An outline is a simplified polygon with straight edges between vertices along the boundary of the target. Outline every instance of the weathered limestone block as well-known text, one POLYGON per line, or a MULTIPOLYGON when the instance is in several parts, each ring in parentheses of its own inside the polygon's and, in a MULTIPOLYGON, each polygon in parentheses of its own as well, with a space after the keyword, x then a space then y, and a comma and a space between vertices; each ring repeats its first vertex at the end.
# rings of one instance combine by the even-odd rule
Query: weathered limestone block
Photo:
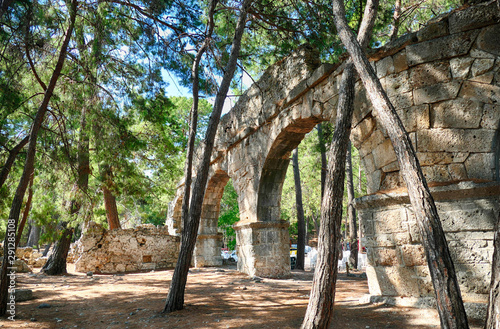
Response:
POLYGON ((433 39, 444 36, 448 34, 448 23, 445 17, 442 16, 428 23, 428 25, 421 29, 417 33, 417 37, 420 43, 421 42, 433 39))
POLYGON ((463 85, 460 92, 460 97, 479 101, 484 103, 495 104, 500 104, 500 87, 498 86, 490 85, 482 83, 474 82, 470 81, 466 81, 463 85))
POLYGON ((408 71, 403 71, 399 73, 386 76, 380 79, 382 85, 388 96, 408 92, 412 89, 410 88, 411 83, 409 77, 408 71))
POLYGON ((500 56, 500 23, 495 25, 484 28, 478 36, 476 44, 477 48, 493 55, 500 56))
POLYGON ((393 55, 393 57, 394 73, 398 73, 400 72, 408 69, 408 65, 406 57, 406 49, 404 49, 393 55))
POLYGON ((396 73, 395 72, 395 70, 393 57, 389 56, 377 61, 376 64, 376 68, 377 76, 378 78, 382 78, 390 74, 396 73))
POLYGON ((398 248, 404 265, 409 267, 418 266, 422 266, 427 264, 426 259, 425 251, 422 245, 403 245, 398 248))
POLYGON ((469 57, 457 57, 459 58, 454 58, 450 59, 450 67, 453 78, 458 79, 456 78, 464 79, 468 76, 470 69, 471 66, 474 61, 474 59, 469 57))
POLYGON ((429 106, 426 103, 421 105, 415 106, 409 108, 398 110, 397 112, 407 132, 414 132, 418 130, 426 129, 430 128, 429 106))
POLYGON ((440 62, 427 63, 423 64, 412 67, 410 74, 410 83, 412 88, 416 89, 438 83, 446 82, 451 80, 451 74, 450 65, 448 61, 444 61, 440 62))
POLYGON ((432 116, 433 128, 479 128, 483 110, 483 103, 467 99, 459 99, 461 98, 450 101, 446 101, 435 104, 433 104, 431 114, 432 116))
POLYGON ((499 127, 500 121, 500 105, 485 104, 484 109, 483 115, 481 121, 481 127, 487 129, 496 129, 499 127))
POLYGON ((395 152, 391 142, 388 138, 383 143, 379 144, 374 150, 373 154, 374 158, 375 166, 378 170, 384 166, 397 160, 395 152))
POLYGON ((434 103, 440 101, 454 99, 457 95, 460 90, 461 84, 459 81, 450 81, 452 82, 439 83, 421 88, 413 90, 414 104, 418 105, 426 103, 434 103))
POLYGON ((471 153, 465 162, 465 165, 467 172, 469 178, 490 180, 494 180, 495 176, 495 161, 496 159, 494 153, 471 153))
POLYGON ((466 31, 479 28, 485 26, 498 22, 500 15, 499 11, 494 2, 490 2, 487 6, 485 5, 472 6, 464 10, 454 12, 448 17, 449 23, 449 29, 450 33, 457 33, 462 31, 466 31))
POLYGON ((417 150, 423 152, 467 152, 474 149, 477 152, 487 152, 491 150, 491 142, 494 138, 495 131, 476 129, 429 129, 427 130, 417 131, 417 135, 418 145, 417 150))
POLYGON ((470 49, 479 32, 477 31, 469 31, 431 40, 416 44, 410 45, 406 48, 408 65, 413 66, 419 64, 447 58, 457 57, 466 54, 470 49))

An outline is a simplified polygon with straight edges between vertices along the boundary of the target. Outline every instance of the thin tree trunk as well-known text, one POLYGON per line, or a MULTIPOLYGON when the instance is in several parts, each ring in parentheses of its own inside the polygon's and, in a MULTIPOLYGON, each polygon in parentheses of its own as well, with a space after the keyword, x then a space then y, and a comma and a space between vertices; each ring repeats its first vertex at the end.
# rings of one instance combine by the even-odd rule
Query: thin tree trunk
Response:
POLYGON ((121 229, 120 221, 119 220, 117 207, 116 203, 116 199, 112 192, 105 186, 102 187, 104 198, 104 202, 106 211, 106 215, 108 224, 108 229, 110 230, 117 229, 121 229))
POLYGON ((350 255, 349 260, 349 264, 356 270, 358 266, 358 241, 357 228, 356 211, 354 205, 355 194, 354 193, 354 188, 352 164, 351 144, 349 140, 347 150, 346 168, 347 178, 348 205, 349 229, 350 255))
POLYGON ((297 260, 295 268, 299 270, 304 270, 305 254, 305 223, 303 206, 302 199, 302 191, 301 186, 299 166, 298 159, 298 148, 296 148, 293 153, 293 167, 295 187, 296 197, 296 204, 297 214, 298 230, 297 253, 297 260))
POLYGON ((51 98, 62 69, 66 55, 67 48, 70 40, 74 25, 77 8, 77 0, 72 0, 69 10, 70 14, 69 25, 64 38, 56 65, 51 77, 50 81, 41 104, 38 110, 31 128, 29 142, 24 169, 14 196, 8 222, 9 227, 4 242, 4 258, 2 264, 2 268, 0 282, 0 316, 4 316, 7 312, 8 290, 7 268, 10 264, 9 256, 15 256, 15 236, 21 208, 25 192, 29 182, 29 177, 34 167, 36 148, 36 143, 39 130, 41 126, 51 98))
POLYGON ((254 0, 244 0, 236 28, 231 51, 228 63, 224 70, 224 74, 221 85, 217 93, 212 114, 207 127, 205 138, 205 146, 203 152, 202 160, 197 172, 196 180, 194 185, 188 220, 185 224, 182 234, 181 243, 181 248, 171 284, 165 307, 164 312, 170 312, 183 309, 184 295, 188 272, 196 240, 201 214, 202 206, 209 170, 210 158, 213 148, 215 137, 223 106, 236 67, 237 61, 240 51, 242 37, 245 27, 247 13, 251 3, 254 0))
POLYGON ((40 230, 41 230, 40 226, 36 225, 36 224, 33 219, 29 222, 31 223, 31 228, 27 243, 27 246, 30 247, 38 246, 40 235, 40 230))
POLYGON ((323 200, 324 192, 324 188, 326 180, 327 170, 327 162, 326 149, 325 145, 323 132, 322 127, 323 123, 319 123, 317 126, 318 134, 318 139, 319 147, 321 155, 321 200, 323 200))
POLYGON ((390 34, 390 41, 392 41, 396 39, 398 34, 400 17, 401 17, 401 0, 396 0, 394 9, 392 27, 390 34))
POLYGON ((199 98, 199 66, 202 58, 209 46, 211 41, 211 37, 213 33, 214 25, 213 17, 218 0, 211 0, 207 25, 207 35, 202 45, 196 54, 191 73, 192 77, 193 102, 190 113, 190 124, 184 174, 185 180, 184 193, 181 211, 181 219, 184 227, 188 221, 191 191, 193 157, 196 137, 198 116, 199 98))
POLYGON ((21 150, 29 141, 30 136, 28 135, 16 145, 13 149, 9 151, 9 155, 5 163, 0 172, 0 188, 2 187, 8 177, 9 174, 13 164, 14 163, 17 156, 21 150))
POLYGON ((21 221, 19 224, 18 232, 16 236, 16 240, 15 244, 16 248, 18 247, 28 216, 29 215, 32 203, 33 192, 33 188, 34 172, 32 172, 31 175, 28 190, 28 197, 23 214, 21 221))
MULTIPOLYGON (((354 109, 355 73, 352 61, 347 61, 340 84, 335 129, 329 152, 328 174, 327 174, 321 210, 320 232, 318 239, 318 258, 309 303, 301 328, 305 329, 320 328, 328 328, 331 320, 335 293, 335 287, 338 269, 338 258, 341 251, 340 239, 341 235, 342 207, 347 146, 352 122, 352 114, 354 109)), ((369 1, 365 8, 365 12, 359 34, 363 47, 368 44, 375 19, 379 0, 369 1)))
MULTIPOLYGON (((81 112, 80 125, 80 132, 78 144, 78 155, 77 159, 78 163, 78 167, 77 171, 78 175, 77 181, 73 188, 73 197, 69 205, 68 210, 70 217, 76 214, 80 211, 82 204, 81 199, 88 189, 88 183, 90 171, 89 154, 89 139, 86 130, 86 115, 87 111, 85 107, 83 107, 81 112)), ((66 264, 67 257, 70 247, 72 236, 74 232, 73 228, 67 228, 68 222, 63 222, 62 226, 64 230, 60 238, 56 243, 52 253, 42 269, 43 272, 48 275, 59 275, 67 273, 66 264)))
POLYGON ((373 106, 377 111, 379 122, 387 132, 392 143, 399 162, 400 170, 407 187, 410 200, 419 226, 436 295, 436 299, 442 328, 456 328, 464 329, 469 328, 454 268, 446 240, 433 199, 430 193, 411 142, 395 110, 383 89, 368 60, 346 22, 344 7, 341 0, 333 0, 333 6, 334 20, 339 36, 351 57, 366 89, 373 106))
POLYGON ((496 225, 496 228, 494 240, 494 251, 492 265, 491 286, 490 284, 489 302, 487 312, 486 320, 485 329, 500 329, 500 218, 496 225))

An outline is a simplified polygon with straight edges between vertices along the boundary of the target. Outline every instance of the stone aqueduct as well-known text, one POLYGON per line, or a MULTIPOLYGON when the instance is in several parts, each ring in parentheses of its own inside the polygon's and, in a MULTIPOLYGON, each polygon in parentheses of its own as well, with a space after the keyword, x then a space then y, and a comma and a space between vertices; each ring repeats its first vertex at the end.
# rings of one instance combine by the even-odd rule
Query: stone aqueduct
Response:
MULTIPOLYGON (((458 273, 464 299, 471 302, 485 302, 489 285, 493 247, 493 229, 499 215, 500 179, 500 139, 499 134, 500 104, 500 14, 494 1, 488 4, 465 8, 435 19, 420 31, 403 37, 388 45, 371 53, 369 57, 376 72, 408 131, 435 199, 458 273)), ((239 260, 237 269, 252 276, 281 277, 290 273, 288 224, 280 220, 280 203, 282 188, 291 152, 319 122, 335 119, 339 82, 344 64, 321 64, 315 53, 304 46, 295 53, 269 68, 240 98, 232 110, 221 119, 213 155, 194 260, 196 266, 221 265, 220 251, 221 237, 216 231, 221 196, 230 177, 239 196, 240 221, 235 225, 239 260)), ((377 116, 358 81, 354 118, 351 137, 353 145, 359 150, 368 180, 368 195, 355 200, 369 256, 367 272, 371 296, 400 296, 418 302, 433 296, 433 290, 418 229, 399 172, 395 154, 386 133, 377 122, 377 116)), ((170 204, 167 225, 171 234, 180 234, 180 207, 183 188, 181 184, 175 200, 170 204)))

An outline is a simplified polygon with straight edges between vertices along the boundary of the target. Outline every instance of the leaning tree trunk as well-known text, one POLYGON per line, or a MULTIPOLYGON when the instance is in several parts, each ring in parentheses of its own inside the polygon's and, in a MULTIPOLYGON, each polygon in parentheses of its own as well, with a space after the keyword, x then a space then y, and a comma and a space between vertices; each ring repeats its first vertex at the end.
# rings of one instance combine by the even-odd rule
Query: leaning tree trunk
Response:
POLYGON ((31 228, 27 243, 27 246, 30 247, 38 246, 39 241, 40 237, 40 233, 41 229, 39 225, 38 226, 32 218, 30 221, 31 228))
POLYGON ((296 269, 304 270, 305 254, 305 239, 306 231, 302 198, 302 191, 301 186, 299 166, 298 159, 298 148, 296 148, 293 153, 293 167, 296 197, 297 220, 298 228, 297 255, 296 269))
POLYGON ((30 212, 32 202, 33 194, 33 188, 34 172, 31 173, 28 191, 28 197, 23 214, 21 221, 19 224, 18 232, 16 236, 15 247, 17 248, 21 239, 24 228, 25 225, 30 212))
POLYGON ((77 6, 77 0, 72 0, 71 5, 69 9, 70 15, 69 25, 64 38, 55 68, 53 72, 48 86, 41 104, 38 110, 31 128, 29 142, 24 169, 14 196, 8 221, 8 228, 4 242, 4 255, 0 280, 0 316, 4 316, 7 311, 8 289, 7 268, 11 259, 9 256, 15 256, 15 237, 22 203, 29 181, 29 177, 34 168, 37 137, 54 90, 64 64, 67 49, 73 29, 76 16, 77 6))
POLYGON ((486 320, 485 329, 500 329, 500 218, 496 225, 496 228, 494 240, 494 250, 492 266, 491 284, 490 286, 489 301, 486 320))
POLYGON ((68 253, 70 249, 71 242, 73 234, 73 228, 64 228, 64 229, 60 238, 56 244, 49 258, 45 264, 41 271, 47 275, 61 275, 67 273, 66 265, 66 261, 68 253))
POLYGON ((394 147, 402 175, 407 187, 409 196, 418 224, 426 253, 428 265, 435 291, 437 304, 442 328, 455 328, 465 329, 469 327, 453 263, 449 252, 447 243, 435 204, 421 169, 410 139, 403 125, 389 99, 383 89, 376 75, 346 21, 344 6, 341 0, 333 0, 333 6, 334 20, 339 36, 351 57, 361 78, 373 106, 377 110, 378 121, 387 132, 394 147))
POLYGON ((7 179, 13 164, 14 164, 16 158, 20 151, 29 141, 30 136, 28 135, 22 140, 12 149, 9 151, 9 155, 5 163, 0 172, 0 188, 2 187, 4 183, 7 179))
POLYGON ((240 51, 242 37, 245 27, 247 13, 252 0, 244 0, 236 28, 231 51, 228 63, 225 69, 221 85, 217 93, 212 114, 208 124, 205 136, 205 145, 201 162, 199 166, 193 190, 192 200, 190 204, 189 218, 184 227, 182 233, 181 248, 171 284, 165 307, 163 312, 170 312, 183 309, 184 295, 188 272, 197 236, 206 184, 208 179, 208 175, 211 155, 213 148, 215 137, 223 106, 236 67, 237 61, 240 51))
MULTIPOLYGON (((88 188, 88 183, 90 171, 89 154, 89 140, 88 135, 86 132, 86 115, 87 111, 85 107, 83 107, 81 112, 80 125, 80 132, 78 144, 78 157, 77 155, 78 166, 77 170, 78 176, 76 184, 74 184, 72 194, 73 194, 73 198, 70 202, 68 211, 71 217, 80 211, 82 203, 81 199, 88 188)), ((64 222, 62 226, 64 230, 60 238, 56 243, 52 253, 42 269, 43 272, 48 275, 59 275, 67 273, 66 265, 67 256, 69 251, 74 230, 67 227, 68 223, 64 222)))
MULTIPOLYGON (((340 85, 335 129, 330 147, 328 168, 322 203, 320 229, 318 240, 318 258, 309 302, 301 328, 305 329, 320 328, 328 328, 331 320, 335 293, 335 287, 338 269, 338 258, 341 251, 341 228, 346 156, 348 142, 354 108, 355 80, 355 71, 352 62, 348 61, 345 66, 340 85)), ((359 34, 362 45, 366 46, 369 40, 375 19, 378 0, 367 1, 364 15, 359 34)))
POLYGON ((354 205, 354 199, 355 199, 353 178, 352 163, 351 145, 350 141, 348 142, 347 151, 346 167, 347 181, 348 207, 349 229, 350 252, 349 263, 347 266, 351 266, 356 270, 358 266, 358 243, 357 228, 356 211, 354 205))
POLYGON ((181 220, 184 226, 188 221, 191 191, 193 158, 194 152, 197 128, 199 101, 199 68, 202 57, 208 48, 210 44, 214 28, 214 22, 213 18, 218 0, 211 0, 210 5, 207 26, 208 24, 206 37, 202 45, 196 55, 193 63, 191 72, 192 78, 193 102, 190 113, 190 120, 188 141, 184 174, 185 179, 184 184, 184 192, 181 210, 181 220))

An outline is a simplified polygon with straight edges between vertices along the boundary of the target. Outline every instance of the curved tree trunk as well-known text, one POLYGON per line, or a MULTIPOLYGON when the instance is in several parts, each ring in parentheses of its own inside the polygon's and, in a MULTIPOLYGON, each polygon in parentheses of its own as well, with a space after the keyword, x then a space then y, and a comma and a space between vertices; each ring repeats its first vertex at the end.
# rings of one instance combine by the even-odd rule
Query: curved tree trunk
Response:
POLYGON ((365 54, 350 29, 345 19, 345 13, 344 6, 341 0, 333 0, 334 21, 341 39, 353 61, 364 85, 373 106, 377 111, 379 122, 387 132, 392 143, 397 157, 401 173, 408 189, 408 193, 418 224, 426 253, 428 265, 435 291, 437 304, 442 328, 450 328, 465 329, 469 327, 453 263, 435 204, 421 169, 410 139, 403 125, 389 99, 383 89, 365 54))
POLYGON ((19 225, 18 232, 16 236, 15 246, 18 247, 24 228, 25 225, 30 212, 32 202, 33 192, 33 188, 34 172, 32 172, 30 179, 28 191, 28 197, 20 224, 19 225))
POLYGON ((305 254, 305 241, 306 231, 302 198, 302 191, 301 186, 299 166, 298 159, 298 148, 296 148, 293 153, 293 167, 296 197, 297 220, 298 226, 297 256, 296 269, 304 270, 305 254))
POLYGON ((9 151, 9 155, 5 163, 0 172, 0 188, 1 188, 7 179, 13 164, 14 164, 16 158, 19 153, 23 147, 27 144, 28 144, 30 136, 28 135, 16 145, 13 149, 9 151))
POLYGON ((29 175, 33 172, 36 150, 36 144, 39 130, 43 122, 45 114, 47 110, 49 102, 52 96, 63 66, 68 46, 73 30, 77 8, 77 0, 72 0, 71 5, 68 9, 70 13, 69 25, 64 38, 55 68, 53 72, 48 86, 41 104, 38 110, 31 128, 29 142, 24 169, 14 196, 8 222, 10 226, 4 239, 4 258, 2 264, 2 270, 0 280, 0 316, 4 316, 7 312, 8 291, 7 268, 9 264, 9 256, 15 255, 15 237, 22 203, 29 180, 29 175))
MULTIPOLYGON (((328 168, 322 203, 320 229, 318 240, 318 258, 309 302, 301 328, 305 329, 320 328, 328 328, 331 320, 335 293, 335 287, 338 269, 338 258, 341 251, 341 228, 346 157, 347 147, 349 138, 354 107, 355 81, 355 72, 353 62, 347 61, 340 84, 335 129, 330 148, 328 168)), ((376 14, 378 0, 368 1, 359 34, 362 43, 365 47, 370 37, 376 14)))
POLYGON ((170 312, 183 309, 184 295, 188 272, 192 257, 196 241, 201 214, 203 200, 205 193, 205 189, 208 178, 210 159, 219 122, 224 102, 226 98, 230 83, 233 77, 241 47, 241 41, 245 27, 247 14, 249 8, 252 0, 244 0, 236 28, 231 51, 228 63, 224 70, 224 74, 221 85, 217 93, 212 114, 209 121, 205 137, 205 145, 201 162, 198 168, 191 201, 188 221, 186 222, 182 233, 181 248, 171 284, 165 307, 163 312, 170 312))
POLYGON ((350 255, 349 262, 347 266, 351 266, 356 270, 358 266, 358 243, 357 228, 356 211, 354 205, 354 199, 355 199, 353 178, 352 163, 351 144, 349 140, 347 149, 346 170, 347 178, 346 183, 347 181, 348 207, 349 229, 350 255))

